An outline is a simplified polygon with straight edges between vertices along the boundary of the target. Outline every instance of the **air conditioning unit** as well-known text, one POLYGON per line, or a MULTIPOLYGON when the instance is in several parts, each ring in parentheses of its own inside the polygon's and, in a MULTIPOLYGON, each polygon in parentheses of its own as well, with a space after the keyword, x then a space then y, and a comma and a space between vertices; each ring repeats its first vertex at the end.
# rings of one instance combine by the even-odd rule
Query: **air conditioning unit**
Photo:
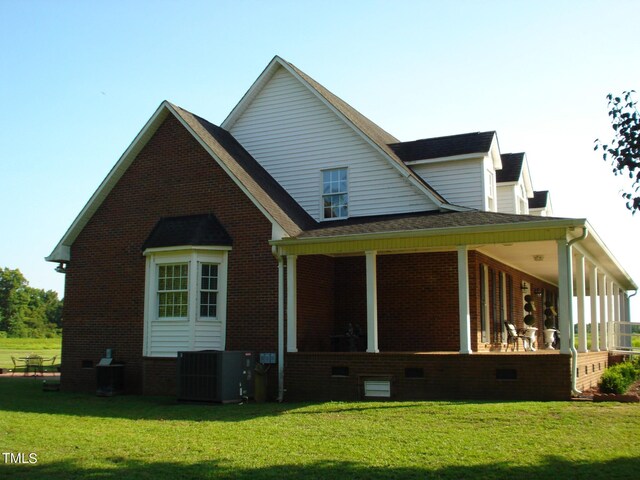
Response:
POLYGON ((179 352, 177 356, 178 394, 178 400, 183 401, 206 402, 238 402, 253 396, 253 379, 255 360, 252 352, 240 351, 226 351, 205 350, 201 351, 179 352))

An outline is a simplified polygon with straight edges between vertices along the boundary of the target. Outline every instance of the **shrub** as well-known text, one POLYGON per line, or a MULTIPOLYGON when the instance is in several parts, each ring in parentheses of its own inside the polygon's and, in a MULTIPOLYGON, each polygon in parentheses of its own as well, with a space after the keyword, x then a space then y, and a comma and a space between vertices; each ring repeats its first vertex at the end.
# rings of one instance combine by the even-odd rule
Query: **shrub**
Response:
POLYGON ((602 392, 607 393, 624 394, 628 389, 640 376, 640 370, 638 364, 635 360, 631 362, 624 362, 610 367, 604 372, 600 381, 600 388, 602 392))

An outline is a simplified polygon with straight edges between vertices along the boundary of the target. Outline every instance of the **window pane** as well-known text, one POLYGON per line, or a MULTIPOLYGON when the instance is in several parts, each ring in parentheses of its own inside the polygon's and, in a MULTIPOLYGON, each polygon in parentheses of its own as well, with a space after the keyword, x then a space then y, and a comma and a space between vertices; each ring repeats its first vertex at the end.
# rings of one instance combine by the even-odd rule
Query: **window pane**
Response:
POLYGON ((159 265, 158 270, 158 318, 186 318, 188 314, 188 263, 181 264, 159 265))

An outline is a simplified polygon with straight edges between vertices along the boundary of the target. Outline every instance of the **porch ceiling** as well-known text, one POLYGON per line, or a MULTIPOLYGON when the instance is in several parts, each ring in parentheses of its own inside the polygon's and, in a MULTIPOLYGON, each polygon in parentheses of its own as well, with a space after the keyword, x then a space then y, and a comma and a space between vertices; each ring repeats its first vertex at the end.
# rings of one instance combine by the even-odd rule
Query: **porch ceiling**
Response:
POLYGON ((493 258, 551 284, 558 285, 558 267, 557 244, 555 241, 538 241, 536 242, 527 242, 483 245, 478 247, 477 250, 493 258))

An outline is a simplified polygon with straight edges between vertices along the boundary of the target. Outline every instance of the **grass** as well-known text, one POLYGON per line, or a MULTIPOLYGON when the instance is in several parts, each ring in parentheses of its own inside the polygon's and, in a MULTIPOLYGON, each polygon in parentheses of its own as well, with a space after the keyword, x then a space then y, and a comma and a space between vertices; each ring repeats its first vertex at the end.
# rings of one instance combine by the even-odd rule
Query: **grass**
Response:
POLYGON ((292 478, 319 479, 346 478, 353 479, 562 478, 617 479, 636 478, 640 463, 640 406, 636 404, 555 402, 384 402, 301 404, 190 405, 177 404, 173 398, 130 396, 103 398, 88 394, 41 391, 41 380, 20 377, 0 379, 0 449, 4 452, 36 453, 36 464, 3 464, 1 469, 8 479, 72 479, 76 478, 125 479, 226 478, 254 480, 292 478))
POLYGON ((57 357, 56 361, 56 365, 60 365, 61 351, 61 338, 45 338, 41 339, 29 338, 0 338, 0 368, 13 369, 13 364, 10 356, 21 357, 25 357, 30 354, 39 355, 45 358, 57 357))

